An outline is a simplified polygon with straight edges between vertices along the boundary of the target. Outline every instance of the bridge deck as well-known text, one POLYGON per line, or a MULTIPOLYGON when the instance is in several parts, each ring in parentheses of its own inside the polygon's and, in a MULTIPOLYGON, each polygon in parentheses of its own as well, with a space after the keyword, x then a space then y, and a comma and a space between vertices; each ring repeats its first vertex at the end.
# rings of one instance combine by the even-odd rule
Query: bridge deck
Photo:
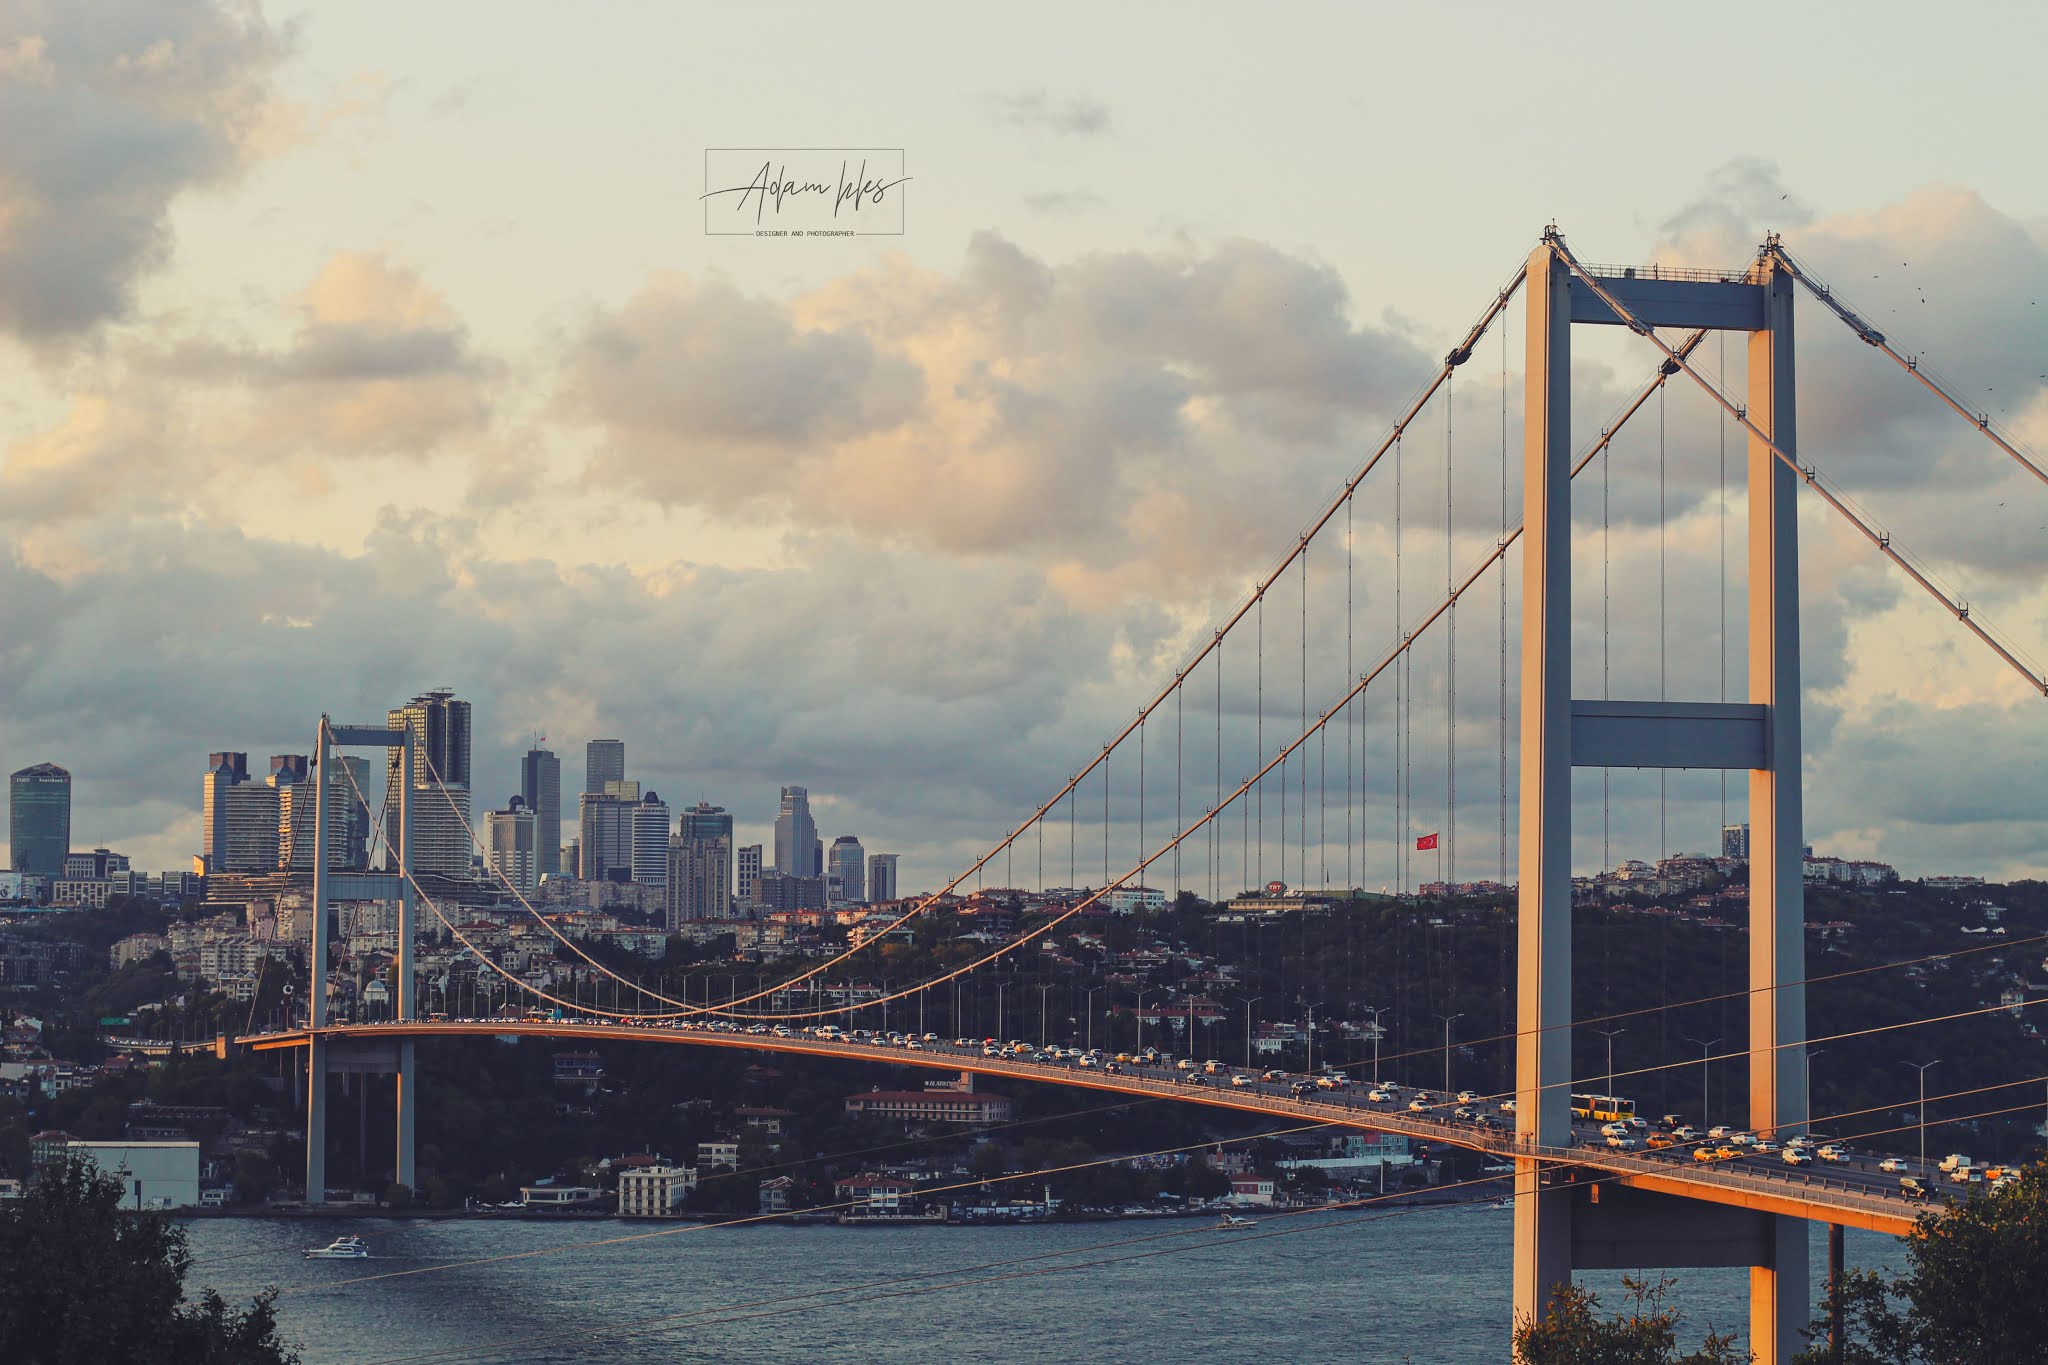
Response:
MULTIPOLYGON (((557 1021, 423 1021, 408 1023, 334 1025, 321 1030, 324 1037, 413 1038, 448 1036, 536 1036, 598 1041, 656 1042, 782 1052, 975 1074, 1267 1114, 1294 1121, 1382 1131, 1487 1153, 1508 1160, 1522 1156, 1553 1167, 1580 1167, 1630 1186, 1711 1202, 1896 1235, 1907 1233, 1928 1207, 1827 1175, 1789 1168, 1782 1172, 1698 1164, 1595 1147, 1537 1148, 1521 1145, 1512 1133, 1493 1134, 1454 1122, 1397 1110, 1369 1109, 1329 1097, 1303 1100, 1225 1086, 1203 1085, 971 1053, 926 1051, 809 1038, 557 1021)), ((305 1047, 306 1029, 238 1039, 256 1051, 305 1047)))

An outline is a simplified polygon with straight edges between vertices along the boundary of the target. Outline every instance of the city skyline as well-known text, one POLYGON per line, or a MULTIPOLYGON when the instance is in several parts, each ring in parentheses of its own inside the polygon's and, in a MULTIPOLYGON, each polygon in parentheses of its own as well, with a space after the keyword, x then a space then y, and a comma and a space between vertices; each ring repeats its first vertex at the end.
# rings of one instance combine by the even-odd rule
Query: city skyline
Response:
MULTIPOLYGON (((0 344, 16 354, 0 448, 0 535, 10 547, 0 620, 20 669, 0 708, 0 767, 58 760, 78 778, 78 823, 158 864, 192 852, 191 750, 215 742, 304 750, 312 712, 367 718, 441 680, 478 706, 476 813, 500 802, 536 725, 567 755, 591 738, 626 736, 647 784, 680 805, 801 779, 820 792, 819 819, 901 849, 922 882, 964 867, 1120 728, 1127 697, 1162 679, 1377 434, 1552 217, 1595 259, 1739 265, 1774 228, 1824 277, 2039 448, 2048 404, 2028 357, 2047 351, 2048 205, 2023 163, 1916 124, 1877 156, 1826 119, 1803 128, 1769 116, 1763 72, 1731 61, 1719 132, 1602 128, 1629 177, 1574 176, 1567 187, 1494 136, 1533 102, 1539 61, 1488 49, 1453 120, 1482 171, 1444 197, 1387 192, 1421 173, 1421 148, 1379 132, 1439 100, 1403 63, 1368 93, 1330 76, 1339 40, 1302 55, 1318 77, 1249 75, 1260 120, 1223 118, 1207 94, 1115 60, 1143 22, 1111 15, 1100 51, 1059 54, 1056 88, 1030 65, 1055 59, 1040 35, 950 60, 886 94, 835 76, 803 90, 748 136, 810 146, 848 120, 901 128, 918 208, 904 237, 762 246, 703 234, 695 149, 743 103, 744 79, 722 69, 678 92, 648 68, 684 25, 586 68, 558 69, 547 24, 484 34, 434 14, 400 55, 368 14, 326 11, 301 26, 199 6, 135 10, 88 40, 58 11, 48 79, 21 86, 27 101, 100 98, 91 52, 212 52, 218 66, 167 71, 165 100, 117 107, 200 158, 155 179, 83 126, 49 158, 105 192, 81 202, 27 166, 0 170, 49 231, 6 258, 0 344), (556 87, 586 122, 566 143, 518 92, 556 87), (1215 156, 1261 165, 1262 193, 1214 193, 1215 156), (1387 157, 1369 182, 1327 173, 1360 135, 1387 157), (496 169, 506 193, 446 177, 450 162, 496 169), (203 651, 158 627, 176 619, 207 633, 203 651), (1011 375, 1013 402, 979 378, 1011 375)), ((1819 534, 1808 540, 1809 819, 1819 842, 1914 869, 2048 875, 2037 830, 2009 813, 2047 757, 2016 683, 1978 677, 1947 647, 1947 623, 1858 546, 1819 534)), ((2038 546, 1995 462, 1904 399, 1810 404, 1801 445, 1884 514, 1912 512, 1920 548, 1967 586, 1974 610, 2037 644, 2047 612, 2038 546)), ((1716 431, 1702 405, 1671 400, 1672 675, 1742 678, 1742 641, 1717 656, 1716 431)), ((1653 451, 1640 432, 1613 468, 1616 687, 1657 676, 1653 451)), ((1868 349, 1802 323, 1813 391, 1850 393, 1868 349)), ((1670 828, 1705 848, 1724 819, 1717 782, 1673 778, 1670 828)), ((1983 109, 1985 55, 1934 34, 1928 81, 1983 109)), ((1488 468, 1494 384, 1468 370, 1458 401, 1466 457, 1488 468)), ((1333 37, 1429 43, 1426 16, 1328 15, 1333 37)), ((1617 348, 1588 343, 1587 423, 1633 382, 1617 348)), ((1183 71, 1231 60, 1228 26, 1188 17, 1183 71)), ((1817 72, 1814 108, 1855 109, 1856 78, 1817 72)), ((1639 785, 1615 814, 1624 843, 1653 843, 1639 785)), ((1983 122, 2005 148, 2029 110, 2003 93, 1983 122)), ((1777 14, 1789 42, 1823 45, 1818 16, 1777 14)), ((1380 583, 1365 575, 1359 612, 1391 631, 1380 583)), ((1462 537, 1476 547, 1498 532, 1479 498, 1462 537)), ((698 37, 735 42, 745 22, 713 14, 698 37)), ((921 51, 944 48, 952 21, 915 24, 921 51)), ((1378 501, 1359 528, 1364 551, 1384 544, 1378 501)), ((1564 61, 1569 35, 1535 31, 1527 42, 1564 61)), ((1408 471, 1415 498, 1438 492, 1426 458, 1408 471)), ((1634 54, 1658 50, 1649 29, 1618 38, 1634 54)), ((1392 764, 1388 735, 1374 732, 1371 770, 1392 764)))

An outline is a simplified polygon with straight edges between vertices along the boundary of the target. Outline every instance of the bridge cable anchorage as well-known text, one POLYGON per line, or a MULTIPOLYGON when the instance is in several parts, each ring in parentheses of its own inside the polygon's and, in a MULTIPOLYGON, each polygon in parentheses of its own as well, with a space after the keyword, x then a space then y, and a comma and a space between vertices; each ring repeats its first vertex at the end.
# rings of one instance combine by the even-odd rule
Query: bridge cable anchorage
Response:
POLYGON ((2035 690, 2048 697, 2048 671, 2021 659, 2023 651, 2017 644, 2007 645, 1970 617, 1968 605, 1936 585, 1931 576, 1900 551, 1893 538, 1881 535, 1871 524, 1851 509, 1848 499, 1834 490, 1813 466, 1803 465, 1757 426, 1745 412, 1645 326, 1560 243, 1556 246, 1561 259, 1613 313, 1662 351, 1754 438, 1781 462, 1805 479, 1832 507, 1931 596, 1936 599, 2035 690))
POLYGON ((1988 414, 1968 410, 1948 385, 1929 373, 1925 366, 1895 349, 1887 339, 1839 300, 1829 288, 1819 283, 1779 242, 1769 242, 1762 253, 1783 267, 1801 286, 1867 344, 1882 352, 1938 397, 1943 403, 2044 484, 2048 484, 2048 468, 1988 420, 1988 414))

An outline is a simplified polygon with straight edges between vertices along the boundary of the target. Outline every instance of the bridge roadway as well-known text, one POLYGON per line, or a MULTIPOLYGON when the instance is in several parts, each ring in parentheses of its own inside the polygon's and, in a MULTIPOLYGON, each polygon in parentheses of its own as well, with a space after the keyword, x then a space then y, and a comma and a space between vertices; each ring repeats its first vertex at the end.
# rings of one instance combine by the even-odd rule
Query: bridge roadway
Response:
MULTIPOLYGON (((597 1041, 650 1041, 780 1052, 970 1073, 1260 1113, 1299 1122, 1366 1128, 1482 1152, 1506 1160, 1526 1156, 1582 1180, 1604 1179, 1648 1191, 1895 1235, 1904 1235, 1929 1206, 1901 1196, 1895 1178, 1869 1169, 1867 1157, 1855 1168, 1793 1168, 1761 1155, 1728 1162, 1696 1163, 1687 1144, 1660 1151, 1630 1152, 1607 1149, 1589 1129, 1587 1145, 1558 1148, 1525 1146, 1512 1131, 1495 1131, 1451 1117, 1448 1095, 1439 1112, 1415 1113, 1397 1101, 1372 1102, 1361 1087, 1295 1099, 1285 1082, 1259 1082, 1257 1072, 1239 1068, 1223 1076, 1191 1076, 1168 1068, 1126 1065, 1120 1075, 1073 1064, 984 1055, 981 1043, 924 1042, 918 1050, 878 1041, 827 1040, 693 1024, 683 1026, 562 1020, 460 1020, 334 1024, 320 1030, 323 1038, 377 1040, 455 1036, 525 1036, 597 1041), (1248 1075, 1253 1083, 1234 1087, 1229 1074, 1248 1075)), ((263 1051, 305 1047, 308 1029, 240 1036, 233 1044, 263 1051)))

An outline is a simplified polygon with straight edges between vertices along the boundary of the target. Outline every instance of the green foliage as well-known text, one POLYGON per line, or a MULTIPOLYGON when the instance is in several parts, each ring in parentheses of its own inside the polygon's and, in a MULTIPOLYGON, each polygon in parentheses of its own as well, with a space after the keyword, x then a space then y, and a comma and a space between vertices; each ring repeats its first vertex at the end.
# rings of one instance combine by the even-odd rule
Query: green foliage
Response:
POLYGON ((1803 1365, 1828 1365, 1833 1360, 1825 1346, 1828 1315, 1839 1299, 1846 1326, 1844 1365, 2022 1365, 2048 1357, 2048 1298, 2040 1290, 2048 1281, 2048 1164, 2026 1168, 2015 1185, 1996 1192, 1981 1189, 1947 1213, 1925 1215, 1907 1240, 1909 1274, 1889 1282, 1867 1270, 1848 1275, 1823 1303, 1821 1315, 1807 1331, 1816 1345, 1797 1359, 1803 1365))
POLYGON ((183 1283, 191 1262, 183 1230, 160 1215, 121 1212, 121 1182, 98 1173, 88 1160, 75 1159, 40 1173, 21 1200, 0 1210, 0 1357, 13 1365, 99 1365, 103 1362, 160 1362, 164 1365, 293 1365, 298 1357, 278 1339, 271 1295, 259 1296, 246 1311, 234 1311, 210 1290, 193 1303, 183 1299, 183 1283))
POLYGON ((1682 1316, 1664 1302, 1675 1281, 1667 1278, 1654 1283, 1625 1278, 1629 1310, 1610 1319, 1599 1316, 1599 1296, 1585 1287, 1574 1284, 1561 1287, 1541 1321, 1518 1323, 1512 1340, 1518 1365, 1743 1365, 1755 1357, 1735 1344, 1732 1337, 1710 1333, 1699 1350, 1680 1355, 1675 1339, 1682 1316))

